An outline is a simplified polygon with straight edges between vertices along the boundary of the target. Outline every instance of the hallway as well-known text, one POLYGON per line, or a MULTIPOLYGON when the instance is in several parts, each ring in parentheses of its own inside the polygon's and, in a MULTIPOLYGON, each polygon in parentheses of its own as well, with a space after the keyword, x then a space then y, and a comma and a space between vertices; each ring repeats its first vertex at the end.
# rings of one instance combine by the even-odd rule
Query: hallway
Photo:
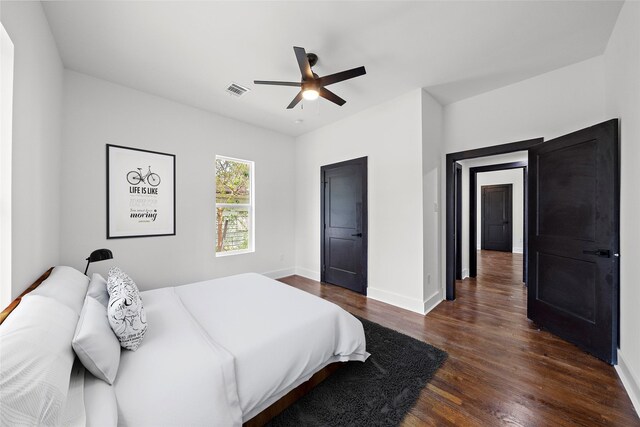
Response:
POLYGON ((441 302, 433 311, 424 316, 373 300, 339 287, 324 284, 298 276, 289 276, 281 281, 334 302, 352 313, 432 344, 448 352, 449 358, 421 394, 417 403, 404 420, 404 426, 432 425, 487 426, 509 425, 527 426, 640 426, 640 421, 613 367, 591 356, 545 331, 540 331, 526 317, 526 290, 522 282, 522 255, 502 252, 480 251, 478 255, 478 278, 457 281, 457 300, 441 302))

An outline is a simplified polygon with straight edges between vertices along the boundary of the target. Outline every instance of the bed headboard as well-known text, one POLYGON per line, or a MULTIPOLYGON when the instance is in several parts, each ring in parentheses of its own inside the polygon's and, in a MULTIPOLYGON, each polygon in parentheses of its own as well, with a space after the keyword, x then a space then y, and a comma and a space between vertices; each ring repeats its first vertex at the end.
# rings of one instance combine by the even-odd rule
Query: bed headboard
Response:
POLYGON ((27 294, 32 291, 39 286, 42 282, 48 278, 54 267, 51 267, 43 274, 30 286, 21 294, 4 309, 0 314, 0 325, 19 304, 22 298, 27 294))

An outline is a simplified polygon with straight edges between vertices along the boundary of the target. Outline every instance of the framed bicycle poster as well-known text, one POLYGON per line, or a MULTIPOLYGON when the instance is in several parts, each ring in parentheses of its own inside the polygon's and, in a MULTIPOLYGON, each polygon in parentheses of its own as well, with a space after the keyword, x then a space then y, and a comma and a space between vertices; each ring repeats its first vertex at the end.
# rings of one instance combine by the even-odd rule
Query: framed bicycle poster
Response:
POLYGON ((140 149, 106 144, 107 169, 107 239, 175 235, 175 155, 140 149))

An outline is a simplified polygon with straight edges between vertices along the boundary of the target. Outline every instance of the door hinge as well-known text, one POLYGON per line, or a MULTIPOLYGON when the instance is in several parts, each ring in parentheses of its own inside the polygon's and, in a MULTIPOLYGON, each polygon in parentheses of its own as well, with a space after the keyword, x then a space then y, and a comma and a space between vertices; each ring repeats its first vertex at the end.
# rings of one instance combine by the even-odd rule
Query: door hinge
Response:
POLYGON ((324 264, 322 267, 322 271, 325 272, 326 271, 326 267, 324 264))

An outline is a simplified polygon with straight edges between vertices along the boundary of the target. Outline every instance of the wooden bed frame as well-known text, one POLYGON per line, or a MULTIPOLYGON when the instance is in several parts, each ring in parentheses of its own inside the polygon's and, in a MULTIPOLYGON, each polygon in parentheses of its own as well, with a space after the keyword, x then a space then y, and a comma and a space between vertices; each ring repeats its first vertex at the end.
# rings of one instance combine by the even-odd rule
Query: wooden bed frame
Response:
POLYGON ((248 427, 260 427, 264 425, 272 419, 308 393, 342 366, 345 362, 336 362, 328 365, 315 374, 308 380, 292 390, 284 396, 251 419, 242 425, 248 427))
MULTIPOLYGON (((244 424, 245 427, 261 427, 305 395, 342 366, 344 362, 336 362, 328 365, 316 373, 308 380, 295 388, 244 424)), ((49 277, 54 267, 51 267, 0 313, 0 324, 2 324, 12 311, 17 307, 24 296, 35 289, 45 280, 49 277)))
POLYGON ((49 277, 50 274, 54 267, 51 267, 30 286, 4 309, 0 314, 0 323, 1 325, 9 315, 19 304, 22 298, 27 294, 32 291, 37 287, 45 280, 49 277))

